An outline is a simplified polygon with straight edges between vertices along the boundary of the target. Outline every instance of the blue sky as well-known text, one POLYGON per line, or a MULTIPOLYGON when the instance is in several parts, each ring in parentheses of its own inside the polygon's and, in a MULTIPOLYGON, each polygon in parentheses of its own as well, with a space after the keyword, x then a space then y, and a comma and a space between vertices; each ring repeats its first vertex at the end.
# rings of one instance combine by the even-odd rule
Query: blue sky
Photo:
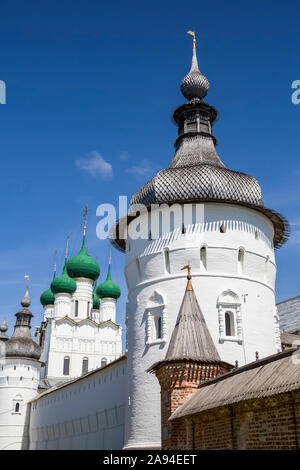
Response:
MULTIPOLYGON (((58 272, 62 269, 65 238, 70 235, 70 254, 74 255, 80 249, 84 205, 89 204, 87 247, 90 254, 98 257, 102 279, 106 276, 108 259, 108 241, 99 241, 96 236, 96 207, 102 203, 116 203, 119 194, 130 196, 160 169, 168 166, 172 158, 176 129, 169 118, 173 109, 184 102, 179 89, 180 81, 190 68, 192 39, 185 33, 189 29, 195 30, 198 37, 198 58, 200 69, 210 80, 212 86, 206 100, 219 110, 220 116, 213 130, 219 141, 218 152, 227 167, 249 173, 257 178, 262 187, 265 205, 282 213, 291 222, 291 236, 289 242, 277 252, 278 275, 276 288, 278 301, 300 294, 300 204, 299 191, 300 169, 300 106, 291 103, 291 83, 300 78, 299 62, 300 40, 300 1, 255 0, 250 2, 186 0, 141 1, 28 0, 24 2, 0 1, 0 79, 5 81, 7 88, 7 105, 0 105, 1 204, 0 287, 1 298, 0 317, 6 316, 11 329, 25 288, 24 274, 30 274, 33 318, 33 325, 37 325, 41 318, 40 293, 50 285, 54 249, 58 250, 58 272)), ((123 321, 126 301, 126 288, 123 276, 124 257, 114 249, 112 256, 114 280, 120 284, 123 293, 118 304, 119 321, 123 321)))

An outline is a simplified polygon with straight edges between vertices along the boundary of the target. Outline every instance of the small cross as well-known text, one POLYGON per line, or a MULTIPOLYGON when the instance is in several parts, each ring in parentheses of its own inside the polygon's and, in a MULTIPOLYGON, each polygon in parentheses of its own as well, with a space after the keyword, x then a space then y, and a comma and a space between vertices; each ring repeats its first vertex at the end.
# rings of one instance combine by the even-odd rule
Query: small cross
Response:
POLYGON ((84 215, 84 234, 85 236, 86 228, 86 222, 88 210, 88 205, 85 206, 83 217, 84 215))
POLYGON ((189 264, 180 269, 182 270, 187 269, 188 271, 188 276, 192 275, 191 274, 191 268, 189 264))

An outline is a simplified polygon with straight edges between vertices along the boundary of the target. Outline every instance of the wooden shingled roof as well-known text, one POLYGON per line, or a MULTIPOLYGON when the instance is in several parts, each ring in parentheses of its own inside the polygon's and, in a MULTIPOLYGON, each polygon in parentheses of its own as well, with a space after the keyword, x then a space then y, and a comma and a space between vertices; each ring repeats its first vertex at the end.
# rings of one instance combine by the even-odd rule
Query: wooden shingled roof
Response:
POLYGON ((193 360, 207 362, 222 362, 209 331, 192 286, 190 273, 189 273, 187 286, 177 319, 176 324, 171 337, 165 359, 166 361, 183 360, 193 360))
POLYGON ((282 352, 262 359, 239 368, 201 384, 191 397, 171 415, 170 420, 171 420, 198 413, 203 411, 236 403, 243 401, 260 398, 265 398, 274 395, 290 392, 300 389, 300 367, 299 363, 300 355, 300 350, 296 348, 291 348, 282 352))

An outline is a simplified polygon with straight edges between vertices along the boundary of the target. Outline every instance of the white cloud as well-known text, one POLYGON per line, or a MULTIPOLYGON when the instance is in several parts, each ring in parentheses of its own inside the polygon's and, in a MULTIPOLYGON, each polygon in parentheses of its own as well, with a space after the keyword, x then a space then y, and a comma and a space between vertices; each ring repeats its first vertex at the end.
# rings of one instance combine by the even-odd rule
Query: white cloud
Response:
POLYGON ((133 175, 137 178, 138 181, 140 181, 151 178, 155 175, 157 168, 157 167, 152 164, 153 163, 148 160, 142 160, 139 165, 134 165, 126 170, 129 173, 133 175))
POLYGON ((91 151, 82 159, 76 160, 76 166, 81 169, 87 172, 92 176, 99 176, 105 180, 110 180, 113 174, 112 165, 106 161, 104 159, 101 154, 96 151, 91 151))

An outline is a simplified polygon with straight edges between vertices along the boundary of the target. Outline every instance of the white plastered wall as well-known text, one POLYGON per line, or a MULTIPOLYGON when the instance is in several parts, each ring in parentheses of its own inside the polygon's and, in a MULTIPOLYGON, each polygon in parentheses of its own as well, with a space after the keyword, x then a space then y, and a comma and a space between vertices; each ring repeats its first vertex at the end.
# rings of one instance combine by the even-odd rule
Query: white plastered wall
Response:
POLYGON ((23 358, 0 358, 0 450, 19 450, 28 448, 29 432, 28 433, 29 419, 29 411, 28 402, 36 395, 39 381, 41 362, 23 358), (17 402, 20 409, 16 410, 17 402))
POLYGON ((124 443, 125 397, 126 357, 124 357, 104 368, 91 373, 84 377, 39 397, 31 403, 30 434, 30 450, 44 449, 49 450, 54 449, 58 450, 121 449, 124 443))
POLYGON ((196 219, 190 225, 186 225, 184 235, 180 224, 170 233, 162 233, 158 240, 131 240, 127 245, 125 273, 128 286, 127 320, 128 366, 127 412, 125 448, 156 448, 160 446, 160 388, 155 375, 145 372, 153 363, 164 358, 184 294, 186 283, 186 272, 180 269, 189 263, 192 269, 192 281, 195 292, 210 332, 222 359, 234 365, 236 360, 241 365, 255 360, 256 350, 263 357, 277 352, 276 327, 274 319, 275 297, 274 289, 276 273, 276 269, 273 246, 273 226, 267 217, 257 211, 237 205, 229 204, 206 203, 197 205, 196 219), (149 301, 156 291, 162 299, 161 311, 164 315, 165 337, 159 342, 146 345, 149 331, 149 301), (222 334, 222 322, 226 311, 232 311, 235 323, 235 334, 232 338, 222 334), (243 252, 242 267, 237 258, 240 248, 243 252), (205 262, 201 261, 200 250, 205 247, 205 262), (234 295, 225 297, 228 290, 234 295), (222 225, 226 233, 219 232, 222 225), (169 252, 166 259, 165 251, 169 252))

